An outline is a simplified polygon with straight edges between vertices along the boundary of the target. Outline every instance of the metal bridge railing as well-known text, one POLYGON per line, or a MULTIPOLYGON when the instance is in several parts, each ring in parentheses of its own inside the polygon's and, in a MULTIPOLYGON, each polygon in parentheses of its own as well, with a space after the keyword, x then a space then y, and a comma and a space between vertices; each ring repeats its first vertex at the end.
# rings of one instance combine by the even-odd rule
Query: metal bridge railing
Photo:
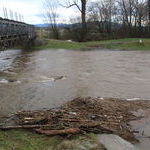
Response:
POLYGON ((6 19, 0 18, 0 49, 4 49, 6 48, 15 46, 15 45, 20 43, 21 44, 25 43, 26 42, 31 40, 32 41, 36 36, 35 31, 35 27, 32 25, 17 21, 6 19))
POLYGON ((0 18, 0 37, 10 37, 17 36, 26 35, 28 39, 29 38, 34 38, 35 34, 35 30, 33 25, 28 24, 21 22, 11 20, 7 19, 0 18))

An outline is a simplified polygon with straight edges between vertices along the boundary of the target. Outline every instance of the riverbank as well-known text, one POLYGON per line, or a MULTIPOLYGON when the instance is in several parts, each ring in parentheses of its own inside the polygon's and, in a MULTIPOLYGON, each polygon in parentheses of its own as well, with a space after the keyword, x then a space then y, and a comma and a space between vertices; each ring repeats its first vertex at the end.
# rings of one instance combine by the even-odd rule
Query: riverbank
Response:
POLYGON ((39 46, 36 46, 32 49, 52 49, 50 48, 57 49, 71 49, 92 50, 96 48, 110 49, 123 50, 150 50, 150 39, 146 39, 132 38, 127 38, 125 39, 110 40, 104 41, 98 41, 84 42, 82 43, 70 41, 56 40, 46 40, 43 45, 39 46))
MULTIPOLYGON (((136 136, 134 138, 134 133, 138 134, 138 130, 133 130, 132 126, 130 125, 130 121, 135 120, 140 120, 144 117, 143 114, 135 116, 134 112, 138 112, 140 110, 147 111, 150 107, 150 101, 129 101, 116 99, 90 98, 78 98, 66 103, 59 108, 45 111, 37 111, 19 112, 10 118, 6 120, 4 125, 0 127, 5 129, 12 128, 31 128, 27 131, 23 130, 16 130, 0 131, 0 148, 4 150, 17 149, 26 150, 24 149, 33 150, 38 150, 44 146, 45 150, 49 149, 54 150, 72 149, 77 150, 87 149, 92 150, 104 150, 104 147, 100 143, 95 133, 100 134, 106 133, 109 134, 115 134, 133 143, 137 142, 136 136), (64 132, 63 131, 63 135, 69 135, 64 137, 60 131, 64 130, 64 128, 72 128, 77 129, 81 132, 74 133, 75 135, 70 137, 70 133, 64 132), (34 129, 35 125, 40 125, 40 129, 34 129), (11 125, 12 123, 11 118, 17 125, 11 125), (44 136, 46 135, 58 135, 52 137, 44 136), (35 133, 35 131, 42 134, 44 135, 39 135, 35 133), (80 148, 77 146, 81 146, 80 148), (44 126, 47 125, 47 127, 44 126)), ((136 125, 139 123, 137 121, 136 125)))
POLYGON ((96 135, 93 134, 79 135, 72 137, 66 137, 58 136, 50 137, 43 135, 39 135, 26 130, 12 130, 10 131, 0 131, 0 149, 3 150, 13 150, 11 149, 18 150, 64 150, 68 149, 73 150, 81 150, 85 149, 92 150, 105 150, 103 146, 99 143, 97 138, 96 135))

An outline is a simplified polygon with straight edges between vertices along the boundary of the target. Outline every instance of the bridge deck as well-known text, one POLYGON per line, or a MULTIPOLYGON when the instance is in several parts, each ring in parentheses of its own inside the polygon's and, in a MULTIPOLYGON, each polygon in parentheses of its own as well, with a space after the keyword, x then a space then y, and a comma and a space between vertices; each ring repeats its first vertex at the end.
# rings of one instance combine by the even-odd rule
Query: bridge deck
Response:
POLYGON ((16 43, 22 42, 24 40, 31 40, 35 38, 35 29, 33 25, 28 24, 21 22, 11 20, 7 19, 0 18, 0 48, 13 46, 16 43))

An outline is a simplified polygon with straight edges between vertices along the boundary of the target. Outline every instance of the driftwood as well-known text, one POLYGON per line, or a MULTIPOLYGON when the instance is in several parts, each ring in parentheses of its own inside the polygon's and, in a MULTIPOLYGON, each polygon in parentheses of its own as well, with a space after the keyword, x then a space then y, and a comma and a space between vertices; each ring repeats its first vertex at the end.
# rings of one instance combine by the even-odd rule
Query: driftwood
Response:
POLYGON ((121 100, 107 99, 103 100, 98 98, 93 99, 91 98, 78 98, 71 101, 56 109, 33 111, 25 111, 19 112, 8 118, 1 123, 0 128, 4 130, 15 129, 32 129, 38 133, 48 135, 62 135, 84 133, 100 133, 117 134, 126 139, 130 137, 131 140, 135 140, 133 132, 130 125, 128 124, 130 120, 138 118, 130 112, 136 110, 143 108, 150 108, 150 104, 145 103, 141 102, 130 102, 121 100))
POLYGON ((40 128, 48 127, 51 125, 47 124, 49 125, 24 125, 10 126, 4 126, 0 127, 1 130, 5 130, 14 129, 27 129, 40 128))
POLYGON ((38 133, 48 135, 52 135, 50 136, 55 135, 64 135, 73 134, 77 134, 81 132, 82 131, 78 128, 68 128, 70 129, 58 130, 48 130, 36 129, 35 131, 38 133))
POLYGON ((60 119, 60 121, 73 122, 95 122, 92 120, 83 120, 79 119, 81 120, 77 119, 60 119))

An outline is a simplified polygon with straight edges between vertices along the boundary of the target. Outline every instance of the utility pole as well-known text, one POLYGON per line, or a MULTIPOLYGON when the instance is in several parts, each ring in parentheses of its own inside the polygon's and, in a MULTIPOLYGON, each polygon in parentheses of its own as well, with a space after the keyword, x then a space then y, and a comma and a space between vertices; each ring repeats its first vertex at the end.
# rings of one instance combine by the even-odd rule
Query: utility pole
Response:
POLYGON ((9 11, 10 15, 10 19, 13 20, 13 13, 10 9, 9 11))
POLYGON ((24 16, 22 14, 22 20, 24 23, 24 16))
POLYGON ((8 19, 7 8, 3 7, 4 18, 8 19))
POLYGON ((18 15, 16 11, 15 14, 16 21, 18 21, 18 15))
POLYGON ((7 19, 8 19, 8 15, 7 8, 5 8, 6 18, 7 19))
POLYGON ((3 10, 4 18, 6 18, 5 8, 3 6, 3 10))
POLYGON ((21 15, 22 14, 19 14, 19 18, 20 22, 22 22, 21 15))
POLYGON ((12 20, 16 20, 14 18, 14 12, 12 10, 12 20))

